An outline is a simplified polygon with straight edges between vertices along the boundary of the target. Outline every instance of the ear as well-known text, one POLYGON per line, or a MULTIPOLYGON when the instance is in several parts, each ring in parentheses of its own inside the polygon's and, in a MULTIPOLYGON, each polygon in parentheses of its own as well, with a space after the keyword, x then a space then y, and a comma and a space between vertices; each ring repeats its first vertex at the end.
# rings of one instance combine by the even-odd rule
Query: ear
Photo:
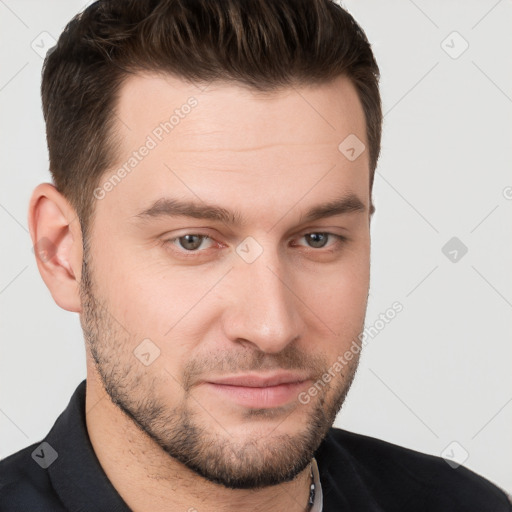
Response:
POLYGON ((79 290, 83 255, 82 238, 79 220, 74 209, 62 194, 52 184, 44 183, 35 188, 30 201, 28 216, 28 224, 39 271, 55 302, 62 308, 69 311, 81 313, 81 304, 79 290))

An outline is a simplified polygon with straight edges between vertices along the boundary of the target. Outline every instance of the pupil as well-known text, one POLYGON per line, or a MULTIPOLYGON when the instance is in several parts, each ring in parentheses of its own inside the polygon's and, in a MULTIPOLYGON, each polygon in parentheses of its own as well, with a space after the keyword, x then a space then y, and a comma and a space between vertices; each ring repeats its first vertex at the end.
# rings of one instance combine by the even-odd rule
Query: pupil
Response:
POLYGON ((310 240, 310 245, 311 245, 316 248, 320 248, 324 246, 326 242, 327 238, 326 234, 324 233, 313 233, 308 235, 308 236, 310 240))
POLYGON ((201 242, 201 237, 198 235, 186 235, 182 237, 181 236, 180 240, 184 240, 184 243, 180 241, 181 244, 183 248, 188 249, 196 249, 200 246, 201 242), (194 238, 196 238, 195 242, 194 238))

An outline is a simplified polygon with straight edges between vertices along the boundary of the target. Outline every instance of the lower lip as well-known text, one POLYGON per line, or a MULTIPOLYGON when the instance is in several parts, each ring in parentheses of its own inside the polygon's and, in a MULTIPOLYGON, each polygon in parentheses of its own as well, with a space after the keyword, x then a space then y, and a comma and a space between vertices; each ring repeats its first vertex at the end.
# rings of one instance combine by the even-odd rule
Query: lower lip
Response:
POLYGON ((228 385, 209 383, 205 383, 209 388, 242 406, 253 408, 270 408, 282 406, 297 399, 300 392, 306 385, 307 381, 289 383, 265 387, 252 387, 228 385))

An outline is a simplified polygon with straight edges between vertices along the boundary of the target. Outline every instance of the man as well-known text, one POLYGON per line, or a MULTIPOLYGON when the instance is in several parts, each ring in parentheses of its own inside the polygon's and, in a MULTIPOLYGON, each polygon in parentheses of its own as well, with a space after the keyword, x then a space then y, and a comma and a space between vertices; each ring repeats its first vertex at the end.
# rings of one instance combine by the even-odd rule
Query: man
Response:
POLYGON ((378 86, 379 71, 366 36, 350 15, 329 0, 222 2, 104 0, 95 3, 70 22, 44 63, 42 90, 53 184, 38 185, 30 201, 29 224, 41 275, 60 308, 79 313, 86 343, 87 376, 45 439, 1 461, 0 510, 104 511, 255 511, 512 510, 505 494, 491 483, 464 468, 452 469, 441 459, 331 427, 357 370, 369 287, 370 222, 373 211, 371 193, 380 147, 382 116, 378 86))

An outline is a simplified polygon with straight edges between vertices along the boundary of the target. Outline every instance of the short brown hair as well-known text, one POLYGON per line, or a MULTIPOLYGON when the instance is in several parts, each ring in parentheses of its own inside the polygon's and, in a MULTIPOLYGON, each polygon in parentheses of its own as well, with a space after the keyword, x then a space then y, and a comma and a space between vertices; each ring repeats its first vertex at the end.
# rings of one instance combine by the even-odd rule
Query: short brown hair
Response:
POLYGON ((169 73, 179 78, 199 84, 218 80, 234 82, 262 92, 270 92, 287 86, 325 83, 341 75, 347 76, 355 86, 365 114, 370 166, 370 194, 380 150, 382 111, 378 82, 379 70, 365 33, 348 12, 330 0, 101 0, 94 3, 70 21, 44 61, 41 89, 51 171, 56 187, 70 202, 77 212, 85 236, 93 211, 93 191, 103 174, 116 163, 115 112, 121 84, 132 73, 146 71, 169 73))

